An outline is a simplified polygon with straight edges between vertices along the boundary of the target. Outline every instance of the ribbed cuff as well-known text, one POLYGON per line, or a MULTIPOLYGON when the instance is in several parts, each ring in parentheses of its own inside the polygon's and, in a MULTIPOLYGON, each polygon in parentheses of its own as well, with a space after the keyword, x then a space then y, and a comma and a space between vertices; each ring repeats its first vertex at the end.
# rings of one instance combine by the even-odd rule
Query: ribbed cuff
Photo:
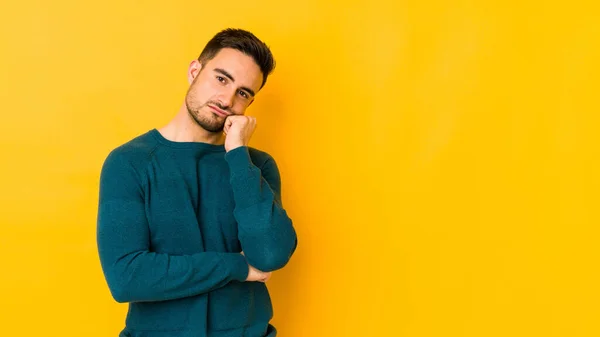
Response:
POLYGON ((252 163, 248 146, 243 146, 233 149, 225 154, 225 158, 228 163, 230 170, 230 180, 233 189, 234 199, 236 203, 236 207, 242 209, 260 202, 260 181, 261 177, 260 170, 252 163))
POLYGON ((225 158, 229 165, 231 170, 232 170, 232 174, 238 173, 240 170, 249 169, 252 163, 251 160, 248 148, 247 146, 241 146, 229 151, 225 154, 225 158))

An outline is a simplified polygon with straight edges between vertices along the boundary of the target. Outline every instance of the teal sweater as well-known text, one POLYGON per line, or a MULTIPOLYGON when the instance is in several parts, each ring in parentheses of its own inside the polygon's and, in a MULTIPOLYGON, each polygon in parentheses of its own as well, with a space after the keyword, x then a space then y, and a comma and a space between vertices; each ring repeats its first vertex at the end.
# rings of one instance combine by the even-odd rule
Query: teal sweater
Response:
POLYGON ((269 323, 273 313, 272 306, 266 284, 259 282, 245 282, 249 271, 248 264, 266 272, 284 267, 296 249, 297 239, 293 224, 281 204, 279 171, 273 158, 266 153, 249 147, 239 147, 226 153, 224 146, 194 142, 171 142, 154 129, 115 149, 106 158, 101 172, 97 235, 99 256, 108 287, 116 301, 130 303, 125 325, 120 337, 251 337, 276 336, 275 328, 269 323))

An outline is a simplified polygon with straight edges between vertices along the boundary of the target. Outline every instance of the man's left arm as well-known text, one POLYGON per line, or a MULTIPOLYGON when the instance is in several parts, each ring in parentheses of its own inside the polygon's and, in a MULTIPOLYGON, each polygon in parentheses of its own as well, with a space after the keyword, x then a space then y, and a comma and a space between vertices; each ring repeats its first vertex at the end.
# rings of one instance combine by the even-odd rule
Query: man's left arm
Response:
POLYGON ((260 168, 254 165, 247 146, 241 146, 228 151, 225 156, 230 168, 230 181, 232 186, 235 203, 234 215, 238 225, 238 236, 245 256, 250 265, 264 272, 274 271, 285 266, 296 249, 297 243, 297 236, 292 222, 282 205, 281 198, 281 184, 279 170, 273 158, 269 156, 260 168))

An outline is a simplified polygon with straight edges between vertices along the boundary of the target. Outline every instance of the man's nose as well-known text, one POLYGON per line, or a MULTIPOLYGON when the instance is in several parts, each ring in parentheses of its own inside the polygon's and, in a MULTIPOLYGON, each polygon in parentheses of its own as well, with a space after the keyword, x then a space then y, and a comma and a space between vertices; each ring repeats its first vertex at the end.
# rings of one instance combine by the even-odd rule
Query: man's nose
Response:
POLYGON ((233 105, 235 97, 235 89, 232 93, 232 91, 226 91, 221 93, 221 95, 220 100, 223 105, 223 108, 231 108, 233 105))

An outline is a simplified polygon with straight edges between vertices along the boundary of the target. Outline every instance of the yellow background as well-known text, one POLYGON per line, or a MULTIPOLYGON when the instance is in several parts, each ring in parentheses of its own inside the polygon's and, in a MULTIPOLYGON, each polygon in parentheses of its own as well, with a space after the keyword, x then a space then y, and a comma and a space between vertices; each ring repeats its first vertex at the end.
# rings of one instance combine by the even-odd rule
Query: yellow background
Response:
POLYGON ((104 281, 96 253, 95 234, 99 170, 110 149, 173 118, 186 91, 186 68, 214 33, 227 26, 247 28, 270 44, 279 65, 248 113, 257 116, 259 126, 250 145, 269 151, 276 159, 282 171, 284 204, 295 221, 299 239, 298 251, 286 269, 277 272, 269 283, 275 307, 274 323, 283 337, 326 336, 566 336, 600 336, 599 213, 600 16, 592 1, 318 1, 33 1, 12 1, 0 3, 0 156, 0 336, 116 336, 123 324, 126 307, 113 302, 104 281))

